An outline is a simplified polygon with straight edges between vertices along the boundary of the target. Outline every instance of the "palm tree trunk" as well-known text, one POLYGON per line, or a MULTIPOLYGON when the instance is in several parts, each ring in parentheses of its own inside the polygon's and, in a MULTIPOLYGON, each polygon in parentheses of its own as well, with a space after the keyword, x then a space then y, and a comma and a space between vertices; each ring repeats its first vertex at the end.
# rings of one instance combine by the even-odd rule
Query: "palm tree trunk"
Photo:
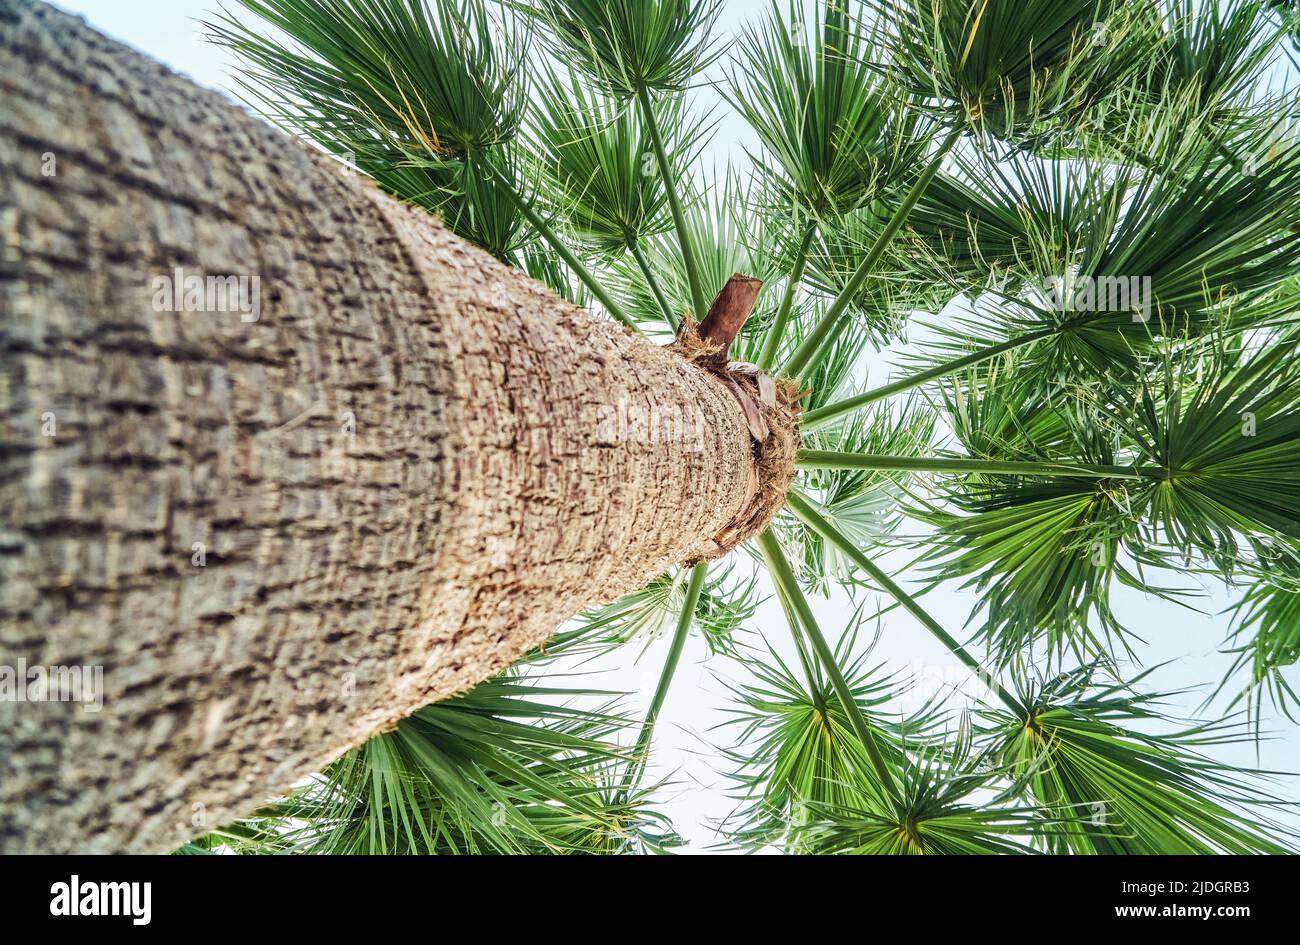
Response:
POLYGON ((103 708, 10 695, 0 700, 0 851, 161 851, 247 812, 419 706, 474 685, 541 642, 577 610, 631 591, 676 563, 700 559, 749 498, 754 472, 750 436, 736 399, 711 375, 621 326, 589 316, 294 141, 58 11, 21 0, 0 0, 0 648, 0 665, 103 671, 103 708), (203 292, 186 292, 188 276, 201 277, 203 292))

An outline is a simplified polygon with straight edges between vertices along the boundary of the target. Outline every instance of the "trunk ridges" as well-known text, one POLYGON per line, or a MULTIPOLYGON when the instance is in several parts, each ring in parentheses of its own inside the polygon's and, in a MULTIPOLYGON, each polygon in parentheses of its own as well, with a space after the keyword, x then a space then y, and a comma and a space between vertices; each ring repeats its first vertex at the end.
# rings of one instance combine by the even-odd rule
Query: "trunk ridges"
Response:
POLYGON ((579 609, 625 594, 673 566, 709 554, 713 537, 746 508, 754 456, 744 414, 717 378, 616 324, 593 318, 286 136, 63 13, 21 0, 0 2, 0 508, 0 664, 103 666, 104 706, 96 713, 65 702, 0 702, 0 851, 160 852, 249 812, 419 705, 466 689, 536 646, 579 609), (158 310, 150 278, 181 268, 202 274, 257 273, 262 283, 260 314, 158 310), (622 419, 685 411, 700 422, 666 439, 622 419), (45 153, 57 158, 57 175, 42 174, 45 153), (57 433, 42 433, 45 413, 57 417, 57 433))

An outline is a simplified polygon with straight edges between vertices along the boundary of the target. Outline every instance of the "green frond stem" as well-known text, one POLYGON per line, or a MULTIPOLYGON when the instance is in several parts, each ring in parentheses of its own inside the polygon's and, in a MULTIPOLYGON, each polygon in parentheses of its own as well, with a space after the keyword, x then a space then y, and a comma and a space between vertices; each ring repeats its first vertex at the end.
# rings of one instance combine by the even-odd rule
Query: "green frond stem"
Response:
POLYGON ((675 330, 678 328, 678 320, 675 316, 659 283, 648 263, 641 248, 636 240, 630 240, 627 244, 628 249, 636 262, 659 306, 667 323, 675 330))
POLYGON ((811 430, 824 423, 878 401, 938 379, 1054 334, 1059 329, 1050 326, 982 349, 853 397, 809 411, 801 416, 801 430, 811 430))
POLYGON ((630 792, 636 785, 646 765, 654 728, 664 704, 692 624, 708 570, 708 564, 702 561, 692 569, 685 597, 664 666, 641 729, 634 747, 622 788, 624 794, 630 792))
POLYGON ((759 369, 768 370, 776 358, 780 343, 791 315, 794 297, 808 261, 810 247, 816 232, 816 221, 810 221, 801 239, 793 267, 789 273, 781 302, 760 354, 758 365, 759 369))
POLYGON ((868 252, 822 317, 781 368, 781 374, 797 377, 814 367, 831 345, 847 313, 850 302, 874 270, 879 260, 938 171, 943 160, 961 136, 961 129, 957 128, 949 133, 892 215, 890 220, 874 241, 868 252))
MULTIPOLYGON (((885 761, 872 729, 866 720, 818 624, 775 535, 769 529, 759 536, 758 544, 780 595, 788 604, 788 611, 796 615, 806 637, 811 644, 847 715, 850 726, 866 752, 888 796, 896 801, 901 797, 898 785, 885 761)), ((793 630, 798 636, 798 629, 791 620, 793 630)))
POLYGON ((486 169, 500 188, 539 234, 556 252, 611 316, 634 330, 639 330, 636 323, 612 297, 565 243, 508 179, 493 169, 488 162, 482 162, 478 167, 486 169))
POLYGON ((816 512, 807 498, 794 489, 787 496, 789 506, 802 522, 836 547, 867 574, 937 638, 944 646, 990 688, 1013 713, 1024 713, 1023 707, 980 662, 954 638, 884 571, 868 559, 854 543, 816 512))
POLYGON ((675 172, 668 159, 648 90, 643 85, 636 90, 646 127, 649 132, 660 172, 662 176, 674 225, 682 251, 684 268, 691 293, 695 320, 702 320, 707 312, 708 302, 701 285, 696 259, 678 192, 675 172))
POLYGON ((1132 479, 1167 479, 1169 474, 1163 467, 1057 463, 1024 461, 1008 461, 960 458, 891 456, 826 450, 801 450, 796 460, 796 467, 810 469, 835 469, 894 470, 918 472, 1081 477, 1132 479))

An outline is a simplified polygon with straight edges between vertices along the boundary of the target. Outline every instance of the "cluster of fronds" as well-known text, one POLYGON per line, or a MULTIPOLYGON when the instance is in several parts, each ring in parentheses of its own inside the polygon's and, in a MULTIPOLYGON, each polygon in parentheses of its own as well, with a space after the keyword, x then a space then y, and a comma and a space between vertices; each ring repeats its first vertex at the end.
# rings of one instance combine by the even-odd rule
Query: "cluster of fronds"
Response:
POLYGON ((656 724, 689 634, 701 632, 712 655, 746 670, 725 751, 739 806, 722 830, 736 845, 831 853, 1274 852, 1290 848, 1286 817, 1266 776, 1212 760, 1223 745, 1258 733, 1264 703, 1288 716, 1297 699, 1287 676, 1300 655, 1300 374, 1294 323, 1300 300, 1300 141, 1296 127, 1294 4, 1243 0, 878 0, 806 5, 780 1, 730 45, 713 34, 721 0, 241 0, 253 17, 220 16, 210 30, 244 62, 243 86, 254 108, 370 175, 391 194, 441 215, 449 228, 594 310, 664 342, 738 270, 767 284, 731 355, 800 381, 805 445, 789 507, 738 563, 678 570, 564 628, 524 670, 423 710, 334 764, 303 791, 201 842, 251 852, 625 852, 668 849, 676 840, 643 782, 656 724), (1184 604, 1178 573, 1221 582, 1239 595, 1227 648, 1237 665, 1220 687, 1233 714, 1220 724, 1180 723, 1116 663, 1141 659, 1143 643, 1111 601, 1117 585, 1184 604), (958 719, 938 696, 905 713, 906 677, 866 662, 855 619, 833 640, 824 635, 806 595, 842 588, 884 592, 975 674, 979 706, 958 719), (668 657, 643 724, 633 727, 597 693, 549 689, 537 678, 563 659, 587 659, 668 636, 668 657), (709 83, 759 141, 746 170, 700 171, 717 114, 695 105, 709 83), (743 640, 768 580, 789 622, 797 665, 743 640), (924 590, 967 587, 976 595, 971 640, 959 641, 921 607, 924 590), (877 561, 900 547, 915 551, 921 592, 905 590, 877 561), (863 361, 908 334, 891 380, 869 387, 863 361))

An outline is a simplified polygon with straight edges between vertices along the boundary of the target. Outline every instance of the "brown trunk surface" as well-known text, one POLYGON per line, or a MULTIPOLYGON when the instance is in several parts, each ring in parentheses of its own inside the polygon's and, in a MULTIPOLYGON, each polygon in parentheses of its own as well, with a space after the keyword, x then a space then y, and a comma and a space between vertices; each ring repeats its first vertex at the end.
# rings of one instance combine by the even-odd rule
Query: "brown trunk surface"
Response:
POLYGON ((163 851, 249 811, 419 706, 470 687, 537 645, 579 609, 633 590, 674 564, 702 557, 747 500, 754 465, 750 436, 736 399, 716 377, 613 323, 593 318, 240 110, 53 9, 20 0, 0 0, 0 666, 104 667, 102 711, 60 701, 0 701, 0 851, 163 851), (259 277, 260 309, 250 321, 238 311, 158 311, 158 282, 180 266, 184 275, 259 277))

